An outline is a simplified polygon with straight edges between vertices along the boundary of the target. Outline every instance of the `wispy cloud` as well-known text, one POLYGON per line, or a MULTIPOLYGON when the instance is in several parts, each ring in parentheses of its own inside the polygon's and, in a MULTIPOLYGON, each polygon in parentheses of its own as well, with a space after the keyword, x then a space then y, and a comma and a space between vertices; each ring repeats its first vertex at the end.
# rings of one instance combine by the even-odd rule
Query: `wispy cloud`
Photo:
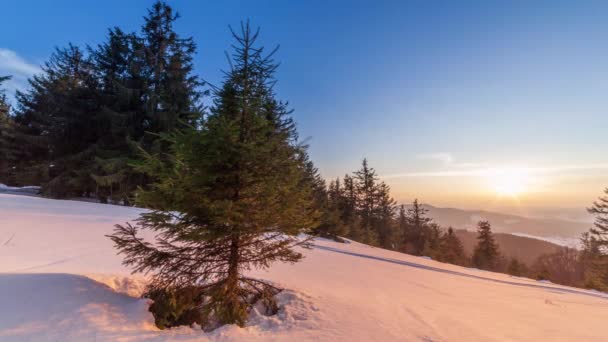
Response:
POLYGON ((426 159, 440 162, 443 164, 449 165, 453 163, 454 159, 450 153, 444 152, 439 152, 437 153, 421 154, 416 156, 416 158, 421 159, 426 159))
POLYGON ((437 152, 435 153, 420 154, 415 157, 418 159, 424 159, 440 163, 442 167, 447 167, 456 169, 471 168, 480 168, 488 165, 484 163, 456 162, 456 161, 452 154, 448 152, 437 152))
POLYGON ((485 176, 497 173, 509 172, 516 173, 524 173, 532 175, 535 175, 574 171, 608 170, 608 163, 598 163, 594 164, 583 164, 559 165, 536 167, 520 167, 516 166, 496 167, 476 167, 464 169, 456 168, 451 168, 447 170, 431 171, 407 172, 383 176, 383 178, 397 178, 420 177, 455 177, 478 176, 485 176))
POLYGON ((8 91, 10 95, 16 90, 24 90, 27 86, 27 79, 34 75, 42 72, 40 67, 27 61, 21 57, 14 51, 0 47, 0 76, 12 76, 12 79, 6 82, 4 86, 8 91))

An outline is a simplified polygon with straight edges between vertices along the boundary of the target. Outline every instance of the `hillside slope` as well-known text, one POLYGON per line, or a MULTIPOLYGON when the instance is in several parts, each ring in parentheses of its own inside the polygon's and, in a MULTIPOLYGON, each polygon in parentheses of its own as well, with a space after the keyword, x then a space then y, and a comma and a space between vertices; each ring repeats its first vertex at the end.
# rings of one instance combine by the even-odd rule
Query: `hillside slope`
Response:
MULTIPOLYGON (((530 266, 535 262, 538 257, 545 254, 549 254, 557 252, 561 246, 545 241, 529 237, 525 237, 502 233, 494 233, 495 240, 499 246, 501 254, 508 258, 514 257, 530 266)), ((477 243, 477 232, 456 229, 454 231, 456 235, 462 242, 466 254, 471 256, 477 243)))
POLYGON ((280 313, 273 318, 253 314, 247 328, 227 326, 210 333, 186 327, 161 332, 155 328, 145 300, 128 296, 140 293, 144 278, 130 276, 104 234, 111 232, 113 224, 136 218, 139 209, 96 204, 0 194, 0 272, 0 341, 309 341, 510 341, 514 340, 581 341, 604 341, 608 339, 604 319, 608 313, 608 295, 439 263, 434 261, 379 249, 356 243, 342 244, 320 239, 315 242, 315 249, 304 251, 307 259, 295 265, 276 265, 269 272, 255 271, 252 275, 273 281, 287 289, 279 295, 280 313))

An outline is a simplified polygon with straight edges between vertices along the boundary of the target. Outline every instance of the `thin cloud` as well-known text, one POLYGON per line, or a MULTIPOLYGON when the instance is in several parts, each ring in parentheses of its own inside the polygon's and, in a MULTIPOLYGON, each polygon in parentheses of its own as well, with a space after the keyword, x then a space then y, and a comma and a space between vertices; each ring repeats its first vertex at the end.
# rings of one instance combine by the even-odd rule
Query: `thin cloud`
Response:
POLYGON ((421 159, 425 159, 437 161, 447 165, 454 163, 454 159, 450 153, 443 152, 439 152, 437 153, 433 153, 417 155, 416 158, 421 159))
POLYGON ((27 80, 34 75, 42 72, 42 69, 38 66, 32 63, 28 62, 13 51, 8 49, 0 48, 0 76, 12 76, 11 80, 8 81, 2 85, 8 90, 10 96, 16 90, 23 90, 27 88, 27 80))
POLYGON ((396 178, 434 177, 455 177, 478 176, 484 176, 503 171, 508 170, 530 174, 543 174, 556 173, 568 171, 581 171, 604 170, 608 170, 608 163, 599 163, 597 164, 561 165, 548 166, 544 167, 506 167, 490 168, 486 167, 482 168, 473 168, 466 170, 458 169, 454 169, 438 171, 431 171, 409 172, 389 175, 382 177, 387 179, 396 178))
POLYGON ((439 152, 435 153, 421 154, 416 156, 417 159, 424 159, 439 162, 442 166, 459 169, 459 170, 467 168, 479 168, 486 167, 487 164, 478 163, 462 162, 456 162, 455 158, 453 157, 451 153, 445 152, 439 152))

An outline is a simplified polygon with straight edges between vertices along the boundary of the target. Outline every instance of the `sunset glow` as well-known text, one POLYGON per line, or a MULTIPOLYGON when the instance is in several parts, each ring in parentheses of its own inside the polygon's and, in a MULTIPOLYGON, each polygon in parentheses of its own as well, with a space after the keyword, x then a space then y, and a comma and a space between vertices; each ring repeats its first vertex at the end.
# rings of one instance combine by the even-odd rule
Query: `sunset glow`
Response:
POLYGON ((530 184, 530 174, 523 168, 500 168, 496 169, 492 169, 488 171, 486 176, 488 184, 497 195, 505 197, 518 197, 528 191, 530 184))

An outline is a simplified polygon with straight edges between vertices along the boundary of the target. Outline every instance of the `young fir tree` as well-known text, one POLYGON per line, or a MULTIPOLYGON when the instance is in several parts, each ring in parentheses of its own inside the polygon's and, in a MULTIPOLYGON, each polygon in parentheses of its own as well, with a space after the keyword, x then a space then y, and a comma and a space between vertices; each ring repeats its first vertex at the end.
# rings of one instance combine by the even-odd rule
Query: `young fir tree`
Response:
POLYGON ((427 210, 420 205, 417 199, 415 199, 411 208, 408 209, 407 217, 408 229, 408 233, 404 241, 404 252, 415 255, 421 255, 425 247, 430 223, 431 223, 432 219, 426 216, 427 210))
POLYGON ((464 265, 466 262, 466 257, 464 251, 463 245, 459 238, 455 235, 452 227, 449 227, 447 232, 441 238, 440 242, 440 246, 439 261, 440 261, 457 265, 464 265))
POLYGON ((195 288, 195 294, 188 298, 203 314, 202 325, 208 328, 219 324, 234 323, 243 326, 253 302, 261 298, 271 303, 276 289, 266 282, 245 276, 244 272, 253 268, 268 268, 272 262, 296 262, 303 256, 292 247, 307 243, 296 236, 316 226, 311 190, 305 181, 306 171, 302 156, 306 152, 297 142, 296 130, 285 104, 276 100, 272 88, 276 65, 263 49, 254 45, 259 32, 252 32, 248 24, 241 26, 241 34, 233 34, 236 41, 231 65, 222 87, 218 90, 210 113, 200 129, 192 129, 166 137, 174 154, 170 159, 149 155, 144 169, 157 179, 150 189, 138 193, 138 201, 153 211, 141 215, 136 225, 117 226, 111 238, 125 258, 124 263, 138 272, 153 273, 151 289, 178 294, 180 289, 195 288), (157 232, 156 243, 144 242, 138 235, 138 229, 149 229, 157 232))
POLYGON ((472 262, 475 267, 486 270, 494 270, 497 268, 500 257, 498 246, 495 242, 491 229, 490 223, 486 221, 480 221, 478 224, 478 242, 474 250, 472 258, 472 262))
POLYGON ((357 214, 360 219, 360 231, 361 235, 358 240, 363 243, 373 245, 377 244, 378 239, 377 232, 374 228, 375 224, 375 217, 374 212, 377 205, 377 184, 378 178, 374 169, 369 167, 366 159, 363 159, 362 165, 360 169, 354 173, 355 188, 357 193, 357 214))

